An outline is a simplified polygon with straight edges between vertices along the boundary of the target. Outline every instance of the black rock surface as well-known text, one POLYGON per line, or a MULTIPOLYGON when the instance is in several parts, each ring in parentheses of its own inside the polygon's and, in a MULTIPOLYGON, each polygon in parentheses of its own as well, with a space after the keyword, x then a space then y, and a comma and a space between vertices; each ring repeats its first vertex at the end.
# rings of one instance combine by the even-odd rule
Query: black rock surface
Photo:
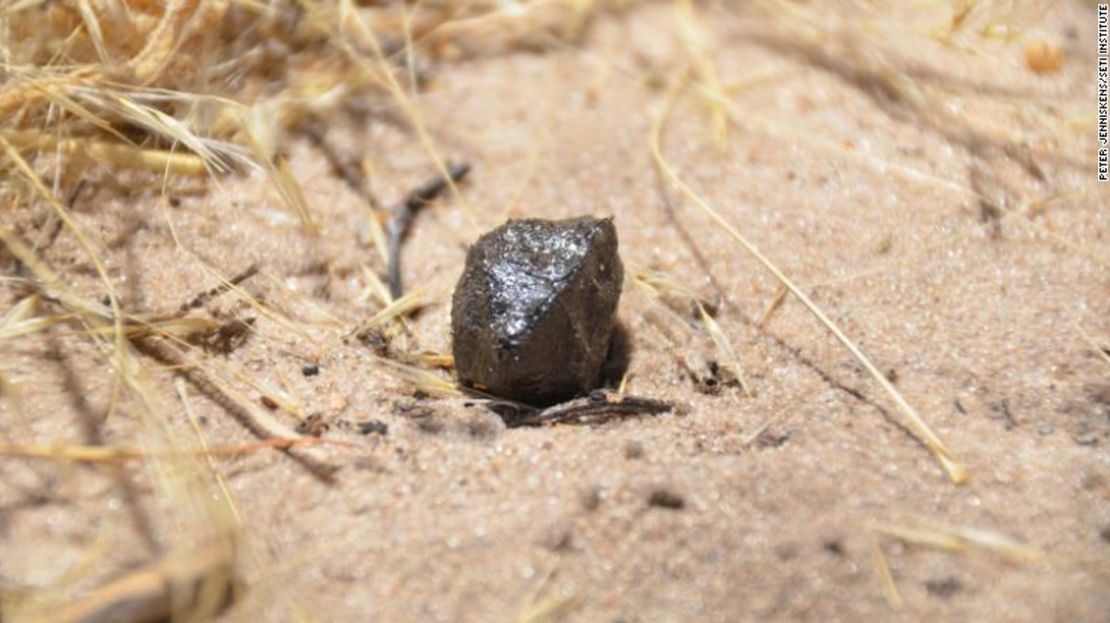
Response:
POLYGON ((483 235, 468 251, 465 270, 454 292, 452 314, 453 353, 460 382, 493 395, 536 406, 553 404, 587 392, 599 386, 610 347, 623 276, 616 231, 611 219, 579 218, 557 221, 535 219, 513 220, 483 235))

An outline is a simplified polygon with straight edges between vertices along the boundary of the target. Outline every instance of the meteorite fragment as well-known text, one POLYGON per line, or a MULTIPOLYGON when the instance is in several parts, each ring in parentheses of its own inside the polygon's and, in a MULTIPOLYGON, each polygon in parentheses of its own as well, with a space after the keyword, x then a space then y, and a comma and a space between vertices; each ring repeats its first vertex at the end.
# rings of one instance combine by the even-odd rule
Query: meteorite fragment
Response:
POLYGON ((623 274, 613 220, 584 217, 558 221, 535 219, 513 220, 483 235, 468 251, 465 270, 454 292, 452 314, 453 352, 460 382, 493 395, 535 406, 549 405, 581 395, 599 386, 610 348, 623 274))

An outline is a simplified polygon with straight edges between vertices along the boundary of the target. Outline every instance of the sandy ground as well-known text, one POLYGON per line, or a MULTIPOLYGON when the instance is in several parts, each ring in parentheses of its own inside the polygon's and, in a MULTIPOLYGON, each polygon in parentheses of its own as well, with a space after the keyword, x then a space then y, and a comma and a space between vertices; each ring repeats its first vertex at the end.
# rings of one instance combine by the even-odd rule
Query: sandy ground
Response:
MULTIPOLYGON (((196 313, 257 319, 249 339, 225 358, 230 368, 287 393, 327 425, 322 437, 357 445, 318 448, 340 471, 328 485, 278 450, 216 460, 241 516, 243 592, 227 621, 523 621, 549 607, 553 621, 891 620, 1110 621, 1110 367, 1079 332, 1110 340, 1110 216, 1107 187, 1094 184, 1093 13, 1088 4, 1063 5, 1047 14, 1033 32, 1063 44, 1068 56, 1060 73, 1038 76, 1023 61, 1021 41, 972 54, 908 36, 893 61, 945 95, 945 110, 914 109, 869 81, 848 40, 828 42, 822 63, 780 40, 764 19, 744 11, 708 9, 709 53, 737 111, 725 145, 717 144, 710 107, 688 89, 665 128, 663 152, 685 181, 774 260, 873 358, 972 473, 966 485, 954 486, 905 426, 888 396, 798 302, 789 298, 762 328, 756 325, 779 285, 719 227, 656 175, 649 149, 650 123, 666 97, 657 77, 672 78, 680 55, 671 6, 651 4, 597 19, 582 45, 543 53, 517 52, 433 66, 418 105, 443 157, 473 164, 462 195, 421 212, 403 250, 405 283, 427 289, 427 304, 393 346, 404 351, 449 351, 449 299, 469 242, 508 216, 614 215, 627 273, 659 269, 720 305, 717 318, 757 394, 699 392, 679 361, 716 354, 700 323, 667 336, 658 310, 628 279, 619 314, 633 341, 628 392, 675 402, 679 412, 591 426, 507 429, 485 409, 418 397, 346 331, 375 312, 361 267, 383 268, 365 239, 366 208, 307 139, 295 142, 290 159, 323 232, 308 237, 261 175, 223 177, 207 191, 125 192, 129 180, 104 173, 77 202, 74 216, 97 244, 128 310, 168 312, 217 282, 205 265, 231 276, 257 261, 262 271, 242 287, 303 329, 303 334, 226 294, 196 313), (994 531, 1047 553, 1043 560, 1016 563, 979 546, 959 554, 911 544, 872 531, 872 524, 994 531), (905 606, 893 610, 873 559, 880 546, 905 606), (1048 196, 1063 196, 1030 218, 1006 213, 1048 196), (1033 147, 1003 148, 997 136, 1034 136, 1033 147), (375 419, 389 426, 385 435, 360 435, 357 424, 375 419)), ((164 494, 166 473, 132 462, 125 469, 0 459, 0 589, 11 595, 39 588, 62 602, 166 550, 182 549, 192 516, 164 494), (148 519, 147 537, 137 526, 135 507, 148 519), (133 500, 121 493, 118 477, 132 483, 133 500)), ((114 405, 115 375, 75 326, 60 325, 33 338, 5 343, 1 366, 9 387, 0 406, 2 440, 10 444, 82 443, 82 412, 104 419, 104 444, 135 445, 140 415, 130 400, 114 405)), ((435 171, 413 132, 372 115, 363 123, 337 117, 327 137, 343 149, 374 155, 374 191, 390 204, 435 171)), ((185 402, 213 446, 255 439, 215 404, 151 359, 142 358, 166 421, 188 431, 185 402)), ((75 239, 64 232, 43 255, 80 293, 99 300, 103 289, 75 239)), ((279 410, 273 415, 291 427, 298 419, 279 410)), ((235 383, 254 402, 258 389, 235 383)))

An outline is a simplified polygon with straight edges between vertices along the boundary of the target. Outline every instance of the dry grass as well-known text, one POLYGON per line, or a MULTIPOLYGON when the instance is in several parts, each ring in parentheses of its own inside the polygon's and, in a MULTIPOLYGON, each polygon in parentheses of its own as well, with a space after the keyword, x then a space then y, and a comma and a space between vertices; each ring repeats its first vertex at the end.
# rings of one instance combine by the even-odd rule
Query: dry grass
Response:
POLYGON ((1028 562, 1042 560, 1047 555, 1041 549, 1023 544, 997 531, 976 528, 960 527, 933 527, 917 528, 884 523, 877 523, 871 527, 876 532, 897 538, 911 544, 957 553, 965 553, 976 549, 993 552, 1012 562, 1028 562))

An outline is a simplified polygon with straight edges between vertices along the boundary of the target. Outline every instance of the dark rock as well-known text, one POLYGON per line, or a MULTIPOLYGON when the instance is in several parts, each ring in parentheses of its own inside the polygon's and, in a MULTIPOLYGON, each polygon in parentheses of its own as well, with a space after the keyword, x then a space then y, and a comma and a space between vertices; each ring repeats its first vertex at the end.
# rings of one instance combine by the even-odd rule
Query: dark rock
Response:
POLYGON ((307 364, 302 367, 302 372, 303 376, 308 377, 315 376, 319 374, 319 365, 314 363, 312 364, 307 364))
POLYGON ((453 350, 458 378, 466 385, 490 394, 535 406, 550 405, 581 395, 599 386, 609 354, 624 271, 617 251, 617 235, 611 219, 582 218, 557 221, 535 219, 513 220, 482 236, 469 250, 464 271, 454 293, 452 313, 453 350))
POLYGON ((388 425, 381 421, 376 419, 358 423, 358 433, 365 435, 375 434, 385 436, 388 432, 388 425))
POLYGON ((685 501, 684 497, 670 489, 664 488, 655 488, 649 495, 648 502, 650 506, 674 510, 679 510, 685 507, 685 501))
POLYGON ((825 540, 822 544, 822 549, 829 554, 839 557, 843 557, 845 554, 845 550, 842 541, 838 538, 831 538, 825 540))

